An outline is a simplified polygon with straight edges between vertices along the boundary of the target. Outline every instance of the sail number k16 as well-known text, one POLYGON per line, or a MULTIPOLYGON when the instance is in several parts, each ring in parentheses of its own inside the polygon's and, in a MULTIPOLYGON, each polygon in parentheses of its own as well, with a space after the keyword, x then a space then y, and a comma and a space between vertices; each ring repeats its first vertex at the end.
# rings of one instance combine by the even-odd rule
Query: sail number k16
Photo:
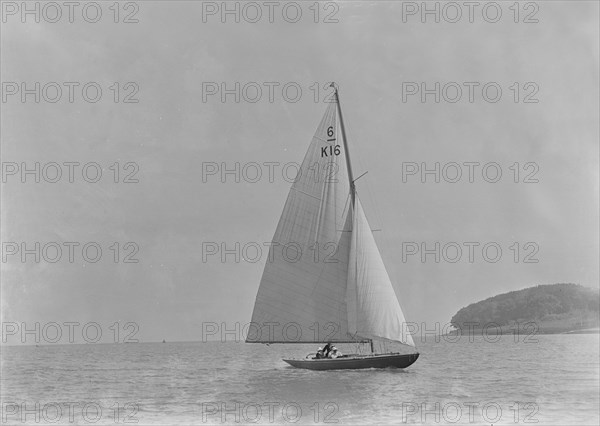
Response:
POLYGON ((321 147, 321 157, 336 156, 340 155, 341 151, 341 149, 339 145, 329 145, 331 146, 321 147))
MULTIPOLYGON (((328 145, 330 146, 321 147, 321 157, 337 156, 341 154, 341 149, 340 145, 328 145)), ((334 133, 333 126, 329 126, 327 130, 328 142, 335 142, 336 138, 334 137, 334 133)))

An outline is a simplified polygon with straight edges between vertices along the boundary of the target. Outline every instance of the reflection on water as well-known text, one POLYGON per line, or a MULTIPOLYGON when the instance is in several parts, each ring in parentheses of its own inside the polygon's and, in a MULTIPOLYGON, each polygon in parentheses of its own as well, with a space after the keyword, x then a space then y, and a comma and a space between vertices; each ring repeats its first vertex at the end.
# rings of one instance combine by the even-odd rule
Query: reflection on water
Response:
POLYGON ((198 424, 273 423, 319 424, 338 421, 342 423, 519 424, 599 424, 599 335, 543 335, 536 336, 537 342, 527 343, 510 335, 492 344, 479 337, 471 343, 466 335, 454 344, 443 339, 417 342, 421 356, 415 364, 405 370, 310 371, 289 367, 280 358, 287 356, 303 357, 315 349, 312 345, 270 345, 231 343, 168 343, 2 347, 2 387, 3 423, 46 423, 58 419, 58 424, 114 424, 137 419, 141 423, 194 423, 198 424), (23 420, 23 408, 30 411, 23 420))

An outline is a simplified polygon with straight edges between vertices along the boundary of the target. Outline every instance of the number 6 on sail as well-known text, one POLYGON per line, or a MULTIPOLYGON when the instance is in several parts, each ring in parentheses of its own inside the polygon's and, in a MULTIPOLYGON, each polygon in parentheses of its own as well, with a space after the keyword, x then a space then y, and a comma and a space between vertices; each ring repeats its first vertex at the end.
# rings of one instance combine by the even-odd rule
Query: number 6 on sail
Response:
POLYGON ((330 343, 369 343, 371 352, 367 354, 349 354, 330 358, 325 354, 309 354, 305 359, 283 359, 294 367, 321 370, 399 367, 404 368, 414 363, 418 357, 412 337, 407 331, 405 319, 356 191, 337 87, 333 83, 334 95, 313 137, 300 169, 298 177, 291 188, 271 244, 268 259, 262 276, 246 341, 250 343, 330 343), (385 347, 395 342, 410 347, 413 353, 375 351, 375 345, 385 347), (317 256, 314 250, 329 245, 335 247, 334 256, 317 256))

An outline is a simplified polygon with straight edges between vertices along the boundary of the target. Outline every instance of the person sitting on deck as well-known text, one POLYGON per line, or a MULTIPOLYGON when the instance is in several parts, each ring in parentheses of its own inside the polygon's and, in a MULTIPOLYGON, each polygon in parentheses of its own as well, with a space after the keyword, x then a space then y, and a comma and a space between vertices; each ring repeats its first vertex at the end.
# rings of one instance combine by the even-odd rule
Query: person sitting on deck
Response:
POLYGON ((328 358, 330 357, 330 353, 332 349, 333 345, 332 347, 331 343, 327 343, 323 349, 323 352, 324 358, 328 358))
POLYGON ((319 347, 316 353, 316 359, 321 359, 325 357, 323 352, 323 348, 319 347))
POLYGON ((335 347, 333 347, 330 353, 330 358, 334 359, 342 356, 342 353, 335 347))

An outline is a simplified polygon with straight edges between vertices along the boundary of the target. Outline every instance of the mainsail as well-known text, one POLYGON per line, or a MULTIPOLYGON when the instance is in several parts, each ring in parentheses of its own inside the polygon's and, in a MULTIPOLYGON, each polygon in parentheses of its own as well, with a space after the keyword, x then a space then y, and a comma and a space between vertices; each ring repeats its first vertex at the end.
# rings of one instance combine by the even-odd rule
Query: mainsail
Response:
POLYGON ((336 90, 334 101, 328 107, 314 135, 297 177, 291 188, 273 239, 259 288, 246 342, 277 343, 356 342, 380 339, 395 341, 414 346, 411 336, 405 332, 405 320, 360 202, 354 191, 346 143, 339 131, 340 109, 336 90))

